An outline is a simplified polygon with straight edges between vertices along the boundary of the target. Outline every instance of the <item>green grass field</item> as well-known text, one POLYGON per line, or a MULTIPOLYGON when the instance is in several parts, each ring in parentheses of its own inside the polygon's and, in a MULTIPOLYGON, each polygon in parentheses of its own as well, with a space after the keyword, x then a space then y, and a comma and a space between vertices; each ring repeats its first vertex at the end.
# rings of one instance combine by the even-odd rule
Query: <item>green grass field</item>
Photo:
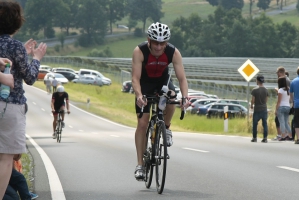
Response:
MULTIPOLYGON (((134 104, 135 95, 121 92, 121 84, 117 83, 113 77, 109 77, 113 80, 113 85, 101 87, 69 83, 65 87, 66 91, 69 93, 70 99, 73 104, 83 109, 116 122, 133 127, 136 127, 136 118, 134 104), (90 98, 90 106, 87 108, 87 98, 90 98)), ((224 119, 208 119, 204 116, 191 115, 187 113, 184 120, 180 120, 180 110, 178 107, 173 118, 171 128, 173 131, 177 131, 200 132, 214 134, 224 134, 248 136, 251 136, 251 118, 248 127, 247 123, 247 119, 233 119, 229 120, 229 129, 227 133, 224 132, 224 119)), ((273 135, 276 134, 273 117, 269 117, 269 135, 273 135)), ((42 81, 38 81, 33 85, 39 88, 46 89, 42 81)), ((262 133, 262 129, 259 125, 259 133, 262 133)))

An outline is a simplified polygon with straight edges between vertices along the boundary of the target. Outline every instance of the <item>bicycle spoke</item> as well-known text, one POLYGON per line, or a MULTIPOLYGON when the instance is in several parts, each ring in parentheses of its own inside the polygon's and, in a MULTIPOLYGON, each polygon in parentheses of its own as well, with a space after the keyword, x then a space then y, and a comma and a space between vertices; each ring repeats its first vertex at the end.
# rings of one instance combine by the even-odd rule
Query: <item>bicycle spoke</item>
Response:
POLYGON ((162 193, 164 188, 166 175, 167 159, 167 150, 166 131, 164 122, 159 125, 159 128, 156 134, 155 147, 155 151, 156 171, 156 185, 157 191, 160 195, 162 193))
POLYGON ((152 150, 151 137, 153 129, 153 123, 152 125, 150 121, 147 131, 146 135, 147 139, 146 144, 146 149, 144 154, 144 158, 145 174, 145 182, 146 188, 150 188, 152 182, 153 170, 152 159, 153 161, 153 154, 152 150))

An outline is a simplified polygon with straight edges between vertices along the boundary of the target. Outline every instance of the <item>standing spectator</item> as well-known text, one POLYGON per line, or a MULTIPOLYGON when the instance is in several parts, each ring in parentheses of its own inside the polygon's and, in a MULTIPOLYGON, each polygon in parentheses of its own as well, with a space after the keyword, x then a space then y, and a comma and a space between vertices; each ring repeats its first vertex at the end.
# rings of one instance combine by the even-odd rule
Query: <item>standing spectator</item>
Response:
MULTIPOLYGON (((290 88, 290 93, 291 103, 293 104, 294 110, 294 121, 295 133, 297 137, 297 139, 296 141, 294 137, 293 139, 295 140, 295 144, 299 144, 299 76, 297 76, 292 82, 290 88)), ((297 75, 299 75, 299 66, 297 69, 297 75)))
POLYGON ((282 77, 278 78, 278 97, 276 107, 275 114, 278 118, 280 125, 280 130, 282 134, 280 138, 277 140, 281 141, 288 140, 292 140, 291 129, 288 122, 289 122, 290 102, 289 88, 287 85, 287 81, 286 77, 282 77))
POLYGON ((56 92, 57 87, 58 83, 58 81, 54 78, 56 77, 53 77, 52 84, 53 89, 53 93, 56 92))
POLYGON ((260 119, 262 120, 263 132, 263 138, 261 142, 266 143, 267 143, 268 130, 267 121, 268 114, 267 107, 267 102, 269 94, 268 93, 267 89, 263 86, 264 80, 264 76, 260 75, 256 77, 256 82, 258 86, 254 88, 253 89, 251 93, 252 97, 251 102, 251 109, 254 109, 253 118, 253 137, 251 141, 252 142, 257 142, 257 126, 260 119))
MULTIPOLYGON (((286 74, 285 68, 281 66, 277 68, 276 73, 278 78, 282 77, 286 77, 287 85, 289 88, 290 86, 290 82, 291 82, 287 75, 286 74)), ((281 136, 280 124, 277 116, 275 116, 275 121, 277 132, 277 137, 274 139, 279 140, 280 140, 281 136)), ((275 89, 278 95, 278 89, 280 88, 275 88, 275 89)))
POLYGON ((24 21, 22 14, 21 6, 17 2, 9 1, 0 1, 0 17, 1 21, 0 26, 0 57, 5 57, 11 61, 12 63, 11 73, 14 79, 14 89, 10 91, 10 96, 6 99, 0 97, 0 110, 2 113, 2 117, 0 120, 0 199, 2 199, 8 184, 12 171, 13 158, 14 154, 26 153, 26 139, 25 135, 26 123, 25 111, 26 97, 24 96, 23 81, 28 85, 32 85, 37 79, 41 59, 42 59, 46 52, 47 46, 43 43, 39 44, 37 48, 35 40, 29 39, 23 46, 22 42, 16 40, 12 37, 21 27, 24 21), (28 58, 27 54, 32 54, 32 60, 30 64, 28 62, 28 58))
POLYGON ((51 86, 52 84, 50 79, 49 78, 48 76, 47 79, 45 81, 46 89, 48 94, 51 94, 51 86))

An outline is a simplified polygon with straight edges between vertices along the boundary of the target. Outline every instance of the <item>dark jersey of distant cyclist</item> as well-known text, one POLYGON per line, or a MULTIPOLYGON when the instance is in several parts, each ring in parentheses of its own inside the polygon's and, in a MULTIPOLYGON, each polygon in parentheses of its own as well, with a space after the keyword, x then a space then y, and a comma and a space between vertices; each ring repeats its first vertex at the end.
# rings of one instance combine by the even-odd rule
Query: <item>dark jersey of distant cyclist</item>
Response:
POLYGON ((54 92, 52 95, 52 100, 56 100, 54 102, 54 107, 55 111, 59 111, 60 107, 65 105, 65 101, 63 100, 68 100, 68 93, 66 92, 64 92, 60 97, 58 92, 54 92))
POLYGON ((169 75, 168 74, 168 70, 169 72, 168 66, 172 61, 173 55, 175 51, 175 47, 172 44, 168 43, 163 54, 157 58, 151 54, 149 49, 148 46, 148 42, 144 42, 138 45, 138 46, 142 52, 144 57, 144 59, 142 63, 142 72, 140 82, 140 84, 151 82, 151 83, 156 82, 161 83, 168 79, 169 75))

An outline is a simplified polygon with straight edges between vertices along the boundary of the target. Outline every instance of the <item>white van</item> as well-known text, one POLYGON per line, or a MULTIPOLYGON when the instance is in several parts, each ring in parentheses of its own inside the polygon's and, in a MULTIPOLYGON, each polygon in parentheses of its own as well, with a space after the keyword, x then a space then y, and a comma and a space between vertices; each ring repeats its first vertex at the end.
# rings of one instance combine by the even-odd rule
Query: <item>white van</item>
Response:
POLYGON ((108 78, 103 75, 99 72, 95 70, 87 69, 80 69, 78 74, 79 76, 80 77, 86 75, 94 75, 100 78, 102 81, 104 85, 109 85, 113 82, 110 81, 112 80, 108 78))
POLYGON ((76 73, 74 72, 76 71, 70 68, 53 68, 52 70, 53 72, 64 71, 76 73))
POLYGON ((52 68, 50 66, 46 65, 40 65, 40 68, 38 69, 47 70, 51 71, 52 68))

